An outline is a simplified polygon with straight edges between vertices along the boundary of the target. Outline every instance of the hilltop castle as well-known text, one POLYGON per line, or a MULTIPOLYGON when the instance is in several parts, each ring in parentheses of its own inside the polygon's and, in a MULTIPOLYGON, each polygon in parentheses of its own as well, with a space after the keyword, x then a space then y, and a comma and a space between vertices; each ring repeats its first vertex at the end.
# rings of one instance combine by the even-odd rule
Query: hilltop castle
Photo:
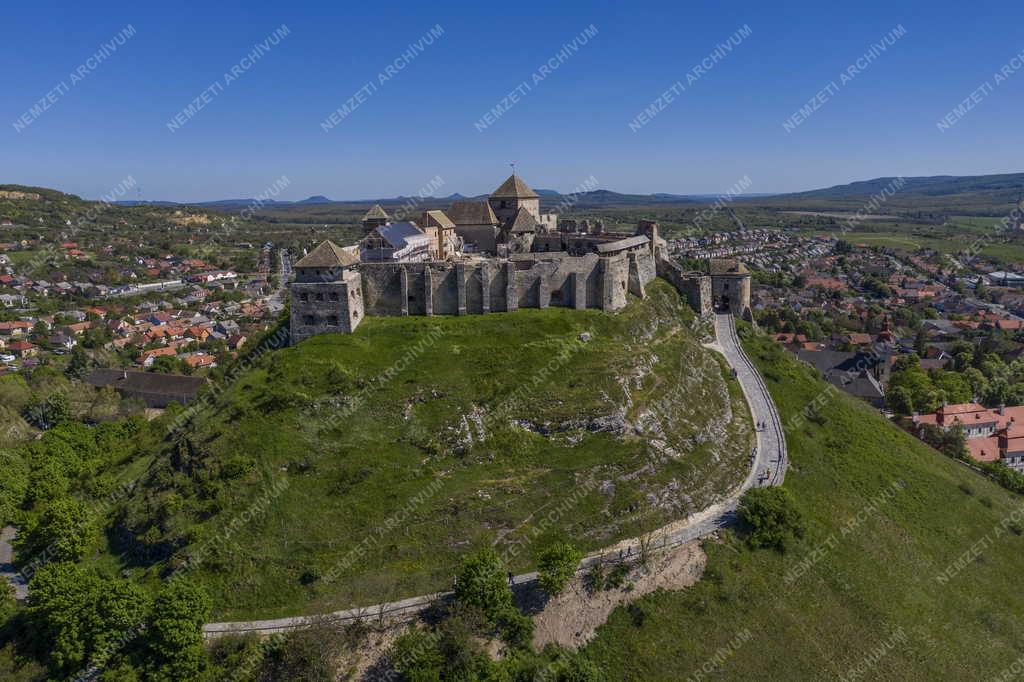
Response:
POLYGON ((295 280, 291 286, 291 337, 294 344, 319 333, 352 333, 366 315, 466 315, 555 306, 616 311, 625 306, 629 294, 645 298, 645 287, 658 275, 672 283, 699 314, 708 314, 713 306, 724 307, 741 316, 749 314, 749 273, 739 264, 718 264, 709 275, 685 272, 667 257, 664 241, 658 235, 658 223, 641 219, 633 233, 607 232, 602 222, 558 220, 555 213, 540 213, 540 196, 514 173, 484 201, 455 201, 448 211, 424 211, 418 221, 393 221, 383 208, 375 205, 363 219, 365 238, 355 247, 342 248, 326 240, 294 265, 295 280))

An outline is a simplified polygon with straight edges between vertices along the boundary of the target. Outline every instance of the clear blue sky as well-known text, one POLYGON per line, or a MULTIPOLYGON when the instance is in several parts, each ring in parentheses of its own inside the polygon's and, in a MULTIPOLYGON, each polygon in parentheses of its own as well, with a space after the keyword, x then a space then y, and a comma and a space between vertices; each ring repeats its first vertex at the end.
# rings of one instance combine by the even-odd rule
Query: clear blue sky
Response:
POLYGON ((944 133, 936 123, 1024 48, 1024 4, 983 0, 959 3, 869 1, 843 5, 819 2, 509 3, 283 2, 59 3, 36 0, 7 8, 0 56, 0 182, 47 186, 95 198, 131 174, 145 199, 200 200, 257 195, 283 175, 291 182, 280 198, 297 199, 316 194, 342 199, 414 194, 437 175, 445 182, 436 194, 490 192, 506 175, 511 160, 533 187, 570 190, 593 175, 602 187, 625 192, 719 193, 749 176, 751 192, 795 191, 884 175, 975 174, 1024 170, 1024 68, 984 95, 975 108, 944 133), (782 123, 898 24, 905 34, 794 130, 787 132, 782 123), (628 123, 744 25, 752 33, 638 131, 628 123), (328 132, 321 123, 437 24, 445 32, 328 132), (289 32, 174 133, 166 124, 282 24, 289 32), (129 24, 135 33, 74 85, 69 75, 129 24), (591 24, 598 32, 538 84, 532 75, 591 24), (525 79, 531 86, 518 103, 482 132, 474 125, 525 79), (14 124, 61 82, 66 90, 18 133, 14 124))

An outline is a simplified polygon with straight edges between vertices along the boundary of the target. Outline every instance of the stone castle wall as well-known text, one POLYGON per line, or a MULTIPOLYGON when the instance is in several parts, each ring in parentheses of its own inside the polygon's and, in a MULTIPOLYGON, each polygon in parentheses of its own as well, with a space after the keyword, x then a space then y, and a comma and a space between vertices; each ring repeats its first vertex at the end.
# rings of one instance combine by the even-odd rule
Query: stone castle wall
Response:
POLYGON ((627 291, 642 296, 643 288, 655 277, 656 269, 649 248, 604 257, 593 254, 572 257, 561 254, 530 254, 514 255, 509 258, 462 262, 384 263, 363 263, 358 266, 363 285, 363 301, 367 315, 381 316, 416 315, 459 315, 514 311, 520 308, 572 307, 578 309, 594 308, 609 311, 621 309, 627 303, 627 291))
POLYGON ((563 307, 616 311, 626 306, 630 294, 644 298, 646 286, 658 275, 674 286, 700 316, 713 312, 713 277, 686 271, 659 252, 656 258, 648 245, 606 256, 593 253, 573 257, 564 253, 535 253, 463 262, 438 261, 399 263, 363 263, 343 271, 335 281, 295 281, 291 286, 291 328, 293 344, 320 333, 353 333, 365 316, 458 315, 512 312, 521 308, 563 307))
POLYGON ((681 266, 665 257, 657 258, 656 265, 658 275, 673 285, 681 295, 685 297, 689 305, 701 316, 709 315, 713 312, 712 277, 698 272, 687 272, 681 266))

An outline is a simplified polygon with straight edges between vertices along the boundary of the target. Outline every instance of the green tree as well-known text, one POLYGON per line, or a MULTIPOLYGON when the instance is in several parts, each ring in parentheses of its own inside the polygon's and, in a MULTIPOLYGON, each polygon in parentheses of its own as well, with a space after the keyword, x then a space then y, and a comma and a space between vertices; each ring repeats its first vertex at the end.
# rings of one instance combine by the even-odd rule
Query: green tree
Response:
POLYGON ((455 593, 457 599, 460 603, 477 608, 494 622, 505 611, 512 608, 512 592, 507 580, 507 567, 498 554, 491 548, 485 548, 470 555, 463 561, 459 572, 455 593))
POLYGON ((161 680, 176 680, 195 679, 200 676, 205 666, 206 660, 202 636, 202 628, 212 609, 212 601, 203 588, 188 578, 173 577, 157 594, 152 610, 152 616, 147 631, 147 644, 152 656, 150 662, 153 678, 161 680))
POLYGON ((967 403, 973 401, 973 393, 972 388, 967 378, 961 374, 954 372, 941 371, 936 373, 932 380, 935 387, 942 392, 947 402, 953 404, 967 403))
POLYGON ((85 553, 91 541, 93 529, 89 512, 85 505, 69 497, 63 497, 49 502, 38 521, 15 541, 18 552, 19 560, 29 562, 38 558, 46 561, 65 562, 79 561, 85 553))
POLYGON ((788 490, 778 487, 748 489, 741 499, 738 511, 739 518, 750 527, 749 542, 754 547, 774 548, 784 553, 796 539, 803 536, 804 530, 802 516, 788 490))
POLYGON ((542 588, 551 596, 555 596, 562 592, 572 579, 582 558, 582 553, 575 549, 570 543, 556 543, 547 547, 538 553, 537 560, 539 574, 538 581, 542 588))
POLYGON ((54 670, 66 672, 82 667, 85 662, 89 637, 89 626, 93 613, 93 606, 102 586, 96 575, 75 564, 63 562, 56 562, 45 565, 34 574, 29 585, 29 616, 45 644, 51 666, 54 670))
POLYGON ((94 626, 92 634, 91 650, 95 653, 91 656, 92 662, 102 667, 129 642, 133 641, 141 632, 148 616, 150 601, 149 595, 141 588, 125 580, 118 580, 106 586, 96 600, 94 626))
POLYGON ((49 429, 71 418, 70 406, 66 394, 62 391, 56 391, 43 398, 35 394, 23 410, 23 416, 26 421, 40 429, 49 429))
POLYGON ((69 362, 64 374, 69 378, 81 380, 89 371, 92 366, 92 360, 82 347, 76 345, 71 351, 69 362))
POLYGON ((906 415, 911 415, 914 411, 913 399, 908 389, 902 386, 890 387, 886 394, 886 402, 889 408, 897 414, 906 415))

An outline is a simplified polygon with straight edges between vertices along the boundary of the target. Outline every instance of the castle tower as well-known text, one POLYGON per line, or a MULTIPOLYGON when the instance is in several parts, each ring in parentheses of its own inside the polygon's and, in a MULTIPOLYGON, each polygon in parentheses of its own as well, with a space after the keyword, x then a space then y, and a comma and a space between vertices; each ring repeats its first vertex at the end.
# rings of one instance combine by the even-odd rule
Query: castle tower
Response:
POLYGON ((350 250, 342 249, 329 240, 324 242, 294 265, 295 279, 290 286, 291 301, 290 318, 290 329, 291 343, 296 344, 311 336, 324 333, 352 333, 362 320, 364 313, 361 276, 356 267, 360 259, 350 250))
POLYGON ((362 220, 364 234, 368 234, 378 227, 388 224, 390 222, 390 218, 380 204, 375 204, 366 214, 362 220))
POLYGON ((513 173, 505 182, 490 195, 488 201, 499 222, 503 225, 515 217, 520 208, 525 208, 533 217, 537 223, 541 223, 540 206, 540 197, 523 180, 513 173))

